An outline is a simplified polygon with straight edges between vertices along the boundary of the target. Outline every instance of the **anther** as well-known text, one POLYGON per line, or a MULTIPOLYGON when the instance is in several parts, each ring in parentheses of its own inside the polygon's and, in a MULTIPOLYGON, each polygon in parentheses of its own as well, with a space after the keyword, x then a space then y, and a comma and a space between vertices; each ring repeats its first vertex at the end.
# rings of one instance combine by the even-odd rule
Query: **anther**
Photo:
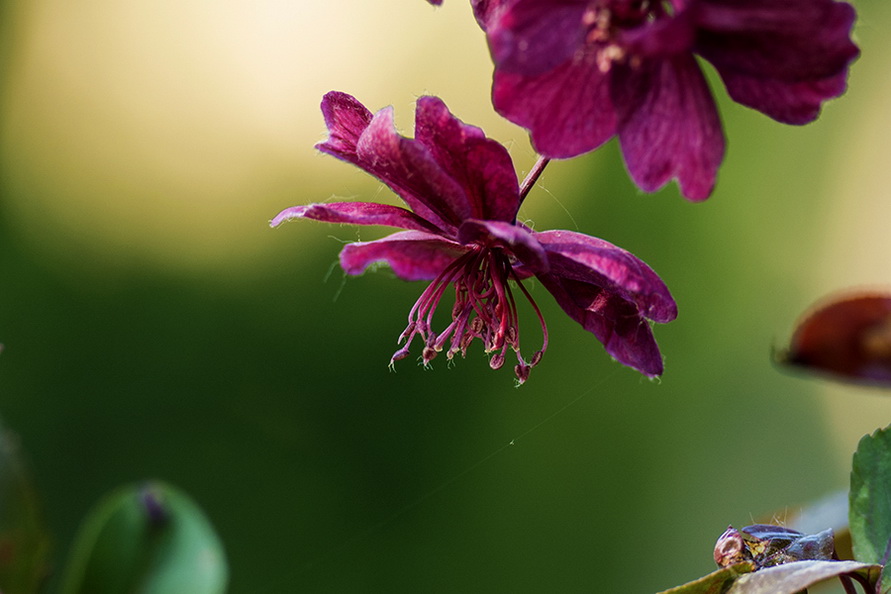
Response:
POLYGON ((405 358, 409 355, 409 350, 407 346, 398 350, 392 355, 390 363, 401 360, 405 358))
POLYGON ((422 354, 422 359, 425 366, 438 355, 437 351, 428 346, 423 349, 422 354))
POLYGON ((515 366, 514 371, 518 381, 518 385, 522 385, 529 378, 530 366, 520 363, 515 366))

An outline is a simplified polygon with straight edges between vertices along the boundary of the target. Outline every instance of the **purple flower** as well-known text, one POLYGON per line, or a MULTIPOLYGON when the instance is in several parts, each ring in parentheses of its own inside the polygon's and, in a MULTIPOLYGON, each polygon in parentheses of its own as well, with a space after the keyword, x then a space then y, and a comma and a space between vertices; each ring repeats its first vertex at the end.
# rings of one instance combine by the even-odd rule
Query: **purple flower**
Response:
POLYGON ((725 144, 717 109, 694 53, 713 64, 732 99, 787 124, 805 124, 817 118, 822 102, 844 93, 848 68, 859 52, 849 37, 856 13, 850 4, 833 0, 473 0, 474 13, 487 34, 495 66, 493 101, 496 109, 506 118, 530 130, 534 147, 545 156, 565 159, 593 150, 617 134, 631 178, 645 191, 655 191, 675 177, 685 198, 696 201, 709 197, 724 153, 725 144))
POLYGON ((543 317, 521 280, 535 276, 572 318, 595 335, 615 359, 649 376, 660 375, 664 367, 648 321, 666 323, 677 317, 676 304, 661 279, 643 261, 606 241, 570 231, 535 232, 516 220, 521 200, 519 186, 508 151, 477 128, 458 121, 437 97, 422 97, 417 101, 415 139, 401 137, 394 129, 392 108, 386 108, 373 115, 355 97, 332 91, 323 98, 322 109, 329 132, 328 139, 316 148, 355 165, 386 183, 411 209, 376 203, 344 202, 298 206, 281 211, 270 223, 274 227, 289 219, 306 218, 333 223, 392 226, 404 229, 379 240, 346 244, 340 255, 341 266, 348 274, 359 275, 375 262, 385 262, 404 280, 433 280, 409 312, 408 325, 398 340, 405 345, 394 353, 390 363, 406 357, 415 337, 424 342, 420 358, 426 365, 444 349, 449 360, 458 352, 463 356, 475 338, 482 342, 494 369, 502 366, 510 349, 519 359, 514 371, 521 384, 546 350, 548 337, 543 317), (543 335, 542 347, 527 359, 521 354, 518 314, 514 293, 516 289, 530 302, 540 321, 543 335), (433 313, 451 286, 456 299, 451 307, 451 323, 438 332, 433 329, 433 313))

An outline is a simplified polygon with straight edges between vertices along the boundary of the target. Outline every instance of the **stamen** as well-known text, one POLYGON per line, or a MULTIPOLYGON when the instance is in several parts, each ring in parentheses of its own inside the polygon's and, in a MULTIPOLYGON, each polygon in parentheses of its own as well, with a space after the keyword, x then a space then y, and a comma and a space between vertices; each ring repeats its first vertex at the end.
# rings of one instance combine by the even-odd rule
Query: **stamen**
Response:
POLYGON ((529 366, 521 363, 516 365, 514 369, 516 377, 517 377, 518 385, 522 385, 528 379, 530 368, 529 366))
POLYGON ((429 341, 431 331, 432 315, 444 291, 456 278, 460 273, 463 265, 474 256, 473 252, 468 252, 449 264, 423 292, 410 311, 408 318, 408 325, 399 337, 397 342, 406 342, 404 348, 397 351, 398 358, 391 358, 391 363, 408 355, 408 348, 416 335, 420 335, 425 342, 429 341), (426 315, 427 319, 421 319, 426 315))
POLYGON ((582 25, 589 28, 586 37, 586 41, 590 44, 608 41, 610 37, 611 17, 611 13, 609 9, 605 8, 590 8, 583 14, 582 21, 582 25))
POLYGON ((446 355, 450 362, 459 351, 464 357, 474 339, 481 339, 486 353, 490 353, 489 365, 496 370, 504 365, 508 347, 516 353, 519 362, 514 369, 519 385, 525 382, 532 367, 537 365, 547 347, 547 330, 541 311, 512 268, 511 256, 500 247, 476 246, 448 265, 425 290, 411 309, 408 325, 399 338, 400 343, 405 342, 404 346, 393 354, 390 364, 407 357, 414 337, 419 335, 425 344, 420 358, 425 368, 449 344, 446 355), (514 281, 532 306, 541 323, 543 340, 542 346, 527 364, 520 352, 519 314, 510 281, 514 281), (449 284, 455 287, 455 302, 451 308, 451 322, 440 332, 433 331, 433 317, 449 284))
POLYGON ((530 368, 531 367, 535 367, 540 361, 543 355, 543 351, 539 349, 533 356, 529 363, 530 368))
POLYGON ((511 271, 512 276, 535 312, 539 320, 543 336, 541 348, 532 359, 534 361, 533 366, 537 364, 547 349, 548 343, 548 332, 546 323, 540 309, 528 291, 517 276, 515 272, 511 271))
POLYGON ((430 361, 431 361, 436 357, 438 353, 432 348, 428 346, 423 349, 422 354, 422 360, 425 367, 429 365, 430 361))
POLYGON ((396 351, 392 356, 388 366, 391 371, 395 371, 395 367, 394 363, 405 358, 409 355, 409 351, 407 346, 396 351))
POLYGON ((582 24, 585 26, 590 26, 597 22, 598 16, 598 10, 593 7, 588 7, 583 14, 582 19, 582 24))
POLYGON ((397 338, 397 344, 402 343, 410 334, 414 332, 416 327, 416 323, 411 320, 409 324, 406 328, 401 335, 397 338))
POLYGON ((576 59, 592 61, 602 73, 608 73, 616 62, 628 64, 633 68, 639 68, 641 57, 628 53, 623 41, 625 32, 632 31, 650 26, 660 20, 674 18, 677 12, 676 5, 681 0, 645 0, 631 1, 608 0, 604 2, 592 3, 582 15, 581 25, 585 30, 585 44, 579 51, 576 59))
POLYGON ((460 344, 460 349, 462 353, 462 356, 466 356, 467 349, 474 338, 478 338, 481 337, 477 334, 469 333, 462 337, 460 344))
POLYGON ((505 341, 508 345, 513 346, 515 350, 519 348, 519 341, 518 337, 519 333, 518 331, 518 327, 514 326, 509 326, 505 334, 505 341))
POLYGON ((611 44, 604 47, 596 53, 596 61, 598 69, 603 73, 607 73, 611 68, 613 63, 622 61, 625 57, 626 53, 624 49, 615 44, 611 44))
POLYGON ((437 336, 430 346, 436 351, 440 352, 448 338, 456 326, 457 322, 453 320, 453 322, 449 324, 444 331, 437 336))

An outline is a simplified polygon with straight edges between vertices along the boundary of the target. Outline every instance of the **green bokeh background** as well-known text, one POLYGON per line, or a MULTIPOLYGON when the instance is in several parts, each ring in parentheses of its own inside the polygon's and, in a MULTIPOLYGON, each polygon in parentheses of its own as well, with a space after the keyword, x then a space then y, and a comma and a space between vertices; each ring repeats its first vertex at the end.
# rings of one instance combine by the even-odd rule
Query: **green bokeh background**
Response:
MULTIPOLYGON (((679 320, 655 330, 667 364, 662 381, 651 382, 611 361, 598 343, 563 315, 540 285, 532 290, 548 321, 552 346, 525 386, 514 390, 511 371, 492 372, 478 348, 452 368, 437 359, 429 372, 405 359, 391 374, 386 365, 421 285, 400 282, 385 270, 346 280, 334 265, 341 242, 356 239, 356 230, 305 222, 270 230, 265 223, 281 208, 334 196, 394 200, 379 184, 310 148, 325 133, 317 101, 331 87, 351 92, 373 109, 395 103, 401 127, 409 134, 411 102, 422 93, 440 94, 459 116, 507 144, 523 170, 534 160, 524 134, 491 115, 485 78, 490 69, 483 39, 461 0, 434 11, 421 0, 384 2, 363 39, 337 34, 338 19, 358 18, 365 0, 335 2, 336 18, 301 0, 291 5, 270 0, 253 7, 270 15, 286 10, 298 36, 327 30, 332 43, 309 54, 280 55, 281 75, 297 81, 276 93, 237 76, 253 67, 220 66, 230 84, 280 107, 261 111, 268 122, 295 136, 285 143, 251 136, 247 124, 220 118, 211 138, 186 125, 177 163, 194 174, 185 184, 154 177, 151 158, 134 158, 124 173, 102 160, 117 144, 78 144, 78 130, 110 130, 125 158, 142 154, 139 125, 116 137, 121 114, 143 117, 138 99, 124 95, 133 111, 108 117, 98 90, 89 105, 59 89, 90 87, 105 40, 100 4, 74 25, 97 44, 72 67, 46 71, 32 43, 36 23, 63 5, 51 2, 1 3, 3 66, 0 216, 0 416, 23 444, 53 537, 57 571, 81 518, 103 494, 122 484, 155 477, 180 487, 200 504, 220 533, 231 565, 231 592, 652 592, 710 572, 712 543, 727 526, 794 511, 802 504, 845 485, 856 436, 889 423, 891 411, 876 394, 837 389, 778 371, 770 357, 802 311, 825 291, 857 283, 888 283, 888 243, 855 250, 858 238, 837 230, 838 212, 861 213, 864 224, 889 218, 860 200, 882 198, 853 190, 846 154, 883 155, 888 146, 865 146, 860 135, 869 112, 885 104, 891 11, 877 0, 857 2, 862 59, 853 67, 848 95, 828 105, 818 123, 795 130, 731 103, 713 77, 730 145, 716 192, 706 204, 689 204, 671 187, 656 195, 642 195, 629 183, 615 144, 571 162, 552 163, 522 214, 541 228, 577 228, 633 251, 661 274, 680 305, 679 320), (231 174, 226 161, 251 170, 217 202, 218 179, 231 174), (325 61, 326 75, 302 79, 299 64, 325 61), (226 159, 195 162, 204 153, 225 153, 226 159), (464 50, 477 59, 469 75, 464 50)), ((175 56, 185 45, 137 75, 143 84, 182 65, 175 56)), ((246 10, 247 3, 191 4, 192 14, 246 10)), ((185 123, 206 108, 200 94, 182 97, 185 123)), ((179 18, 173 2, 157 4, 152 27, 179 18)), ((96 83, 115 106, 114 80, 96 83)), ((156 127, 175 126, 159 108, 156 127)), ((527 317, 527 338, 536 341, 534 319, 527 317)), ((214 24, 195 18, 195 35, 214 24)))

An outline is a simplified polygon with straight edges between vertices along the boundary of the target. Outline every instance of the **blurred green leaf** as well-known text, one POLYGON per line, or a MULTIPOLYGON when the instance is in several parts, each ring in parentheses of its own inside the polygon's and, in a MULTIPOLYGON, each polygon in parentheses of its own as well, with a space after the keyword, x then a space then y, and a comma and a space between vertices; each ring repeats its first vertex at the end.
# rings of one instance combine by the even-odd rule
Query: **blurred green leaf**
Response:
POLYGON ((211 525, 199 508, 185 495, 170 486, 160 483, 125 487, 109 495, 92 511, 84 522, 76 539, 63 580, 62 594, 169 594, 173 593, 212 594, 225 592, 228 574, 223 548, 211 525))
POLYGON ((670 589, 662 592, 659 594, 720 594, 727 591, 728 588, 739 576, 754 570, 754 565, 750 562, 745 562, 736 564, 720 569, 694 581, 670 589))
POLYGON ((35 593, 46 574, 46 561, 49 548, 49 540, 38 507, 37 498, 20 457, 18 444, 14 436, 0 426, 0 591, 6 594, 35 593))
POLYGON ((796 594, 818 583, 845 575, 856 574, 872 585, 877 581, 882 566, 851 561, 834 561, 808 560, 788 563, 767 568, 742 576, 733 583, 727 594, 796 594))
POLYGON ((891 482, 891 431, 888 428, 877 430, 871 435, 863 436, 853 457, 851 481, 849 519, 854 555, 859 562, 876 563, 882 560, 891 535, 891 500, 888 496, 888 486, 891 482))

